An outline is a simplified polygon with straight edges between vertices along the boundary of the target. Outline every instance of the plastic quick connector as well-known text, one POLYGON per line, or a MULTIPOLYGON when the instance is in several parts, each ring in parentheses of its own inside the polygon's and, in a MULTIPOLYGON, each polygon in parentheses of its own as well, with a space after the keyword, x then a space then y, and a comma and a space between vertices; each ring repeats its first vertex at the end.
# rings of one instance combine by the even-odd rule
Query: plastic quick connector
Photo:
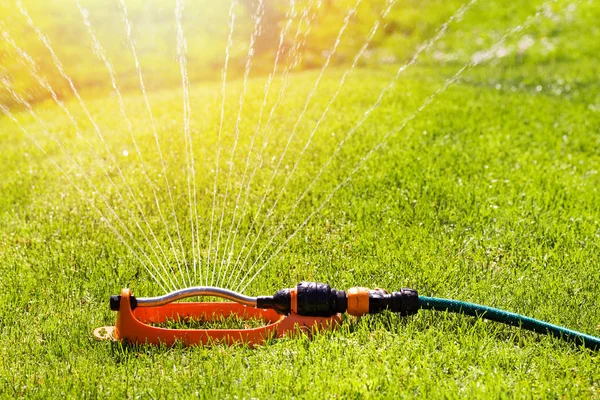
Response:
POLYGON ((383 290, 373 290, 369 291, 369 314, 379 313, 386 309, 404 316, 411 315, 417 313, 420 307, 418 297, 418 293, 416 290, 403 288, 398 292, 388 293, 383 290))
POLYGON ((286 315, 290 314, 291 310, 291 289, 284 289, 279 291, 273 296, 261 296, 257 297, 257 308, 269 309, 273 309, 279 314, 286 315))
POLYGON ((312 282, 301 282, 296 286, 297 306, 296 313, 303 316, 314 316, 329 317, 339 313, 345 312, 347 307, 346 292, 333 289, 327 284, 312 282))
POLYGON ((328 317, 345 312, 347 307, 346 292, 333 289, 327 284, 314 282, 301 282, 295 288, 279 290, 274 296, 261 296, 257 298, 257 308, 272 308, 280 314, 286 315, 293 313, 303 316, 328 317))

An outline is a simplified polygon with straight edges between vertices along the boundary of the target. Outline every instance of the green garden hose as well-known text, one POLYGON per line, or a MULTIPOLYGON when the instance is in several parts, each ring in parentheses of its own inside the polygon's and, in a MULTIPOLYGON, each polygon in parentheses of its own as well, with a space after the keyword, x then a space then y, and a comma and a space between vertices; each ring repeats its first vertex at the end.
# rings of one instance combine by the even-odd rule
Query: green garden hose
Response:
POLYGON ((600 349, 600 338, 546 322, 518 314, 495 308, 456 300, 431 297, 419 296, 419 308, 426 309, 458 313, 486 319, 537 332, 543 334, 547 334, 596 350, 600 349))

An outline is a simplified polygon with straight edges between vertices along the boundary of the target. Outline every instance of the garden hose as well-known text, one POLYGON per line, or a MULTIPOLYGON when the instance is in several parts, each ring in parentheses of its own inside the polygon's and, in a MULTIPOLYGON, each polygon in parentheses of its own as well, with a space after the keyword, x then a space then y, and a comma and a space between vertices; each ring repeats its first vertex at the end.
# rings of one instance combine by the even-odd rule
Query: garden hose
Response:
MULTIPOLYGON (((282 315, 294 315, 302 317, 329 318, 345 312, 351 315, 360 316, 379 313, 386 310, 405 316, 416 314, 420 309, 453 312, 490 320, 557 337, 594 350, 600 349, 600 338, 511 312, 471 303, 448 299, 420 296, 415 289, 404 289, 390 293, 382 289, 370 289, 362 287, 354 287, 346 291, 333 289, 328 284, 312 282, 301 282, 296 287, 283 289, 270 296, 249 297, 226 289, 206 286, 182 289, 159 297, 137 298, 133 295, 129 296, 128 306, 133 310, 139 307, 159 307, 183 298, 197 296, 211 296, 224 298, 241 304, 247 307, 254 307, 258 309, 271 309, 282 315)), ((121 304, 121 296, 111 296, 110 305, 112 310, 119 311, 121 304)))
POLYGON ((514 326, 544 334, 548 334, 560 338, 564 340, 573 342, 584 347, 596 350, 600 349, 600 338, 596 337, 580 332, 529 317, 499 309, 471 303, 449 299, 419 296, 419 305, 421 309, 428 309, 442 311, 454 312, 486 319, 514 326))

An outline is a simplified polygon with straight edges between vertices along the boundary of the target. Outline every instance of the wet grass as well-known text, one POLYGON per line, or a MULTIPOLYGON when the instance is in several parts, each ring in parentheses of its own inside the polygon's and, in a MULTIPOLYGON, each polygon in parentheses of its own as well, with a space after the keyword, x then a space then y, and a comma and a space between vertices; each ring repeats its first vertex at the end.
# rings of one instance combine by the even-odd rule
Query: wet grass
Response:
MULTIPOLYGON (((432 398, 598 398, 600 394, 600 356, 554 338, 468 317, 423 311, 406 319, 388 313, 360 319, 346 318, 336 331, 275 340, 262 347, 154 347, 95 342, 92 329, 114 323, 115 316, 108 308, 108 297, 128 285, 139 297, 163 293, 160 287, 90 205, 109 212, 82 175, 85 171, 129 229, 142 217, 138 210, 128 215, 129 196, 121 200, 116 192, 126 190, 110 157, 76 102, 67 102, 99 158, 93 158, 86 144, 78 139, 66 116, 49 100, 34 109, 84 168, 77 167, 25 112, 15 116, 51 157, 46 156, 5 116, 0 123, 0 397, 133 398, 367 398, 371 397, 432 398), (82 192, 58 171, 52 160, 63 166, 82 192)), ((535 42, 526 54, 518 54, 519 36, 508 44, 509 56, 497 57, 468 73, 374 154, 309 222, 275 255, 245 291, 249 295, 269 294, 303 280, 323 281, 342 289, 357 285, 387 288, 411 287, 426 295, 455 298, 513 311, 600 336, 600 175, 599 51, 580 52, 575 59, 565 49, 547 53, 544 36, 553 32, 572 48, 597 49, 596 4, 580 4, 576 12, 539 32, 527 32, 535 42)), ((306 198, 295 207, 296 200, 394 73, 394 66, 358 70, 353 74, 315 136, 256 244, 271 256, 387 133, 408 117, 461 66, 457 60, 435 66, 419 64, 408 70, 380 107, 347 142, 306 198)), ((220 84, 194 85, 191 97, 201 242, 204 251, 209 238, 217 129, 219 124, 220 84)), ((150 97, 173 189, 177 218, 168 217, 169 228, 180 222, 185 236, 190 238, 180 89, 153 92, 150 97)), ((86 102, 163 246, 169 240, 114 97, 86 102)), ((295 74, 272 125, 272 133, 246 204, 254 213, 317 74, 313 71, 295 74)), ((344 69, 329 71, 297 132, 272 186, 281 189, 344 69)), ((130 93, 126 103, 149 175, 159 188, 161 204, 169 204, 143 97, 130 93)), ((249 82, 237 155, 246 155, 262 99, 265 79, 255 79, 249 82)), ((229 84, 221 171, 227 171, 241 82, 229 84)), ((266 261, 254 251, 246 264, 235 267, 229 288, 266 261)), ((246 159, 234 156, 231 192, 237 194, 246 159)), ((205 251, 199 257, 203 262, 194 283, 212 278, 205 251)), ((258 235, 248 215, 240 224, 240 233, 258 235)), ((153 242, 145 243, 139 232, 134 236, 154 262, 153 242)), ((173 257, 168 265, 178 286, 184 284, 173 257)), ((232 217, 234 199, 229 198, 225 215, 232 217)), ((187 261, 193 259, 189 239, 185 240, 187 261)), ((218 188, 221 202, 226 188, 224 177, 218 188)), ((277 190, 265 202, 274 205, 277 190)))

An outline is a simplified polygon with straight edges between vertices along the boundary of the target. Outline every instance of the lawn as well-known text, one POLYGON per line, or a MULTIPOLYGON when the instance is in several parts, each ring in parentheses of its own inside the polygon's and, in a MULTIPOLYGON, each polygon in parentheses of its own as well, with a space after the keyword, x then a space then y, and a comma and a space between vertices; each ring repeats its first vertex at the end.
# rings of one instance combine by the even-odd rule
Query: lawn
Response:
MULTIPOLYGON (((600 398, 600 355, 554 338, 470 317, 427 311, 405 318, 389 313, 361 318, 345 317, 337 331, 279 339, 252 350, 246 346, 174 347, 131 346, 97 341, 91 336, 95 327, 114 324, 115 314, 108 309, 108 296, 130 286, 138 296, 160 295, 170 288, 212 283, 264 296, 303 280, 326 282, 341 290, 354 286, 417 289, 421 295, 452 298, 493 306, 600 336, 600 82, 599 6, 591 2, 549 2, 526 28, 502 40, 502 35, 523 22, 544 2, 536 2, 517 12, 513 3, 480 1, 395 80, 396 72, 411 55, 385 63, 360 64, 335 94, 349 65, 333 62, 310 97, 322 67, 293 71, 286 81, 277 73, 263 109, 266 74, 235 75, 227 82, 222 129, 221 122, 222 81, 191 72, 189 127, 185 122, 178 64, 173 59, 161 84, 148 85, 153 126, 133 68, 118 73, 119 80, 133 74, 123 89, 124 109, 110 90, 110 78, 97 58, 95 79, 104 83, 100 88, 85 84, 87 58, 80 70, 65 51, 65 68, 79 78, 85 110, 52 69, 71 119, 12 56, 3 55, 9 70, 17 71, 15 89, 34 104, 30 113, 2 86, 2 97, 16 121, 0 112, 0 397, 133 398, 414 398, 600 398), (381 93, 394 79, 396 83, 364 122, 356 126, 381 93), (448 87, 443 86, 467 63, 482 59, 448 87), (189 144, 194 152, 194 182, 190 177, 189 144), (482 51, 492 48, 493 55, 481 59, 482 51)), ((418 32, 426 41, 457 7, 456 3, 429 28, 418 32)), ((380 39, 376 54, 389 54, 395 42, 380 39)), ((27 51, 35 36, 21 40, 11 24, 6 28, 27 51)), ((152 60, 143 57, 142 67, 152 78, 152 60)), ((187 65, 192 72, 203 60, 187 65)))

